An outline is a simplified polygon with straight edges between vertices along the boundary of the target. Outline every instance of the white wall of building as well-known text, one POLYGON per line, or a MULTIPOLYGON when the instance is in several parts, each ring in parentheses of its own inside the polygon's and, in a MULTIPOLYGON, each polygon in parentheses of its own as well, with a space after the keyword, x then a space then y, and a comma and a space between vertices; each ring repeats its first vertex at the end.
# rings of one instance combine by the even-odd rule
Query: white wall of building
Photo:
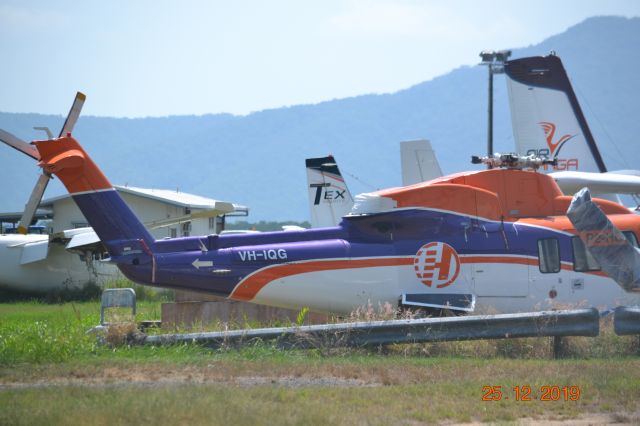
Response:
MULTIPOLYGON (((186 208, 181 206, 129 193, 119 191, 120 195, 143 223, 149 223, 161 220, 176 218, 187 214, 186 208)), ((69 229, 88 226, 88 222, 82 214, 73 199, 68 197, 53 202, 54 219, 52 224, 54 233, 69 229)), ((185 235, 185 231, 190 235, 208 235, 216 232, 215 228, 210 228, 210 222, 208 218, 196 218, 189 223, 173 225, 150 230, 151 234, 158 239, 172 236, 172 228, 175 232, 175 236, 180 237, 185 235)), ((193 213, 202 209, 193 209, 193 213)), ((211 222, 215 227, 215 218, 211 222)))

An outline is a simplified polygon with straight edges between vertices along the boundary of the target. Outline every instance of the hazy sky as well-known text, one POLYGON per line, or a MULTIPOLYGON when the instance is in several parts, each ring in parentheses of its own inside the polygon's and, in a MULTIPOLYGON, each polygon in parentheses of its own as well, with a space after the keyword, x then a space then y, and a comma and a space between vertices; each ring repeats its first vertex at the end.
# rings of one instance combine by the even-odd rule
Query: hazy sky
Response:
POLYGON ((393 92, 430 79, 459 66, 477 64, 480 50, 522 47, 539 42, 593 15, 640 16, 640 0, 575 0, 497 1, 325 0, 321 1, 267 0, 202 1, 114 0, 106 1, 0 0, 0 48, 3 58, 0 68, 0 111, 65 114, 77 89, 88 95, 84 115, 137 117, 228 112, 240 115, 264 109, 371 93, 393 92))

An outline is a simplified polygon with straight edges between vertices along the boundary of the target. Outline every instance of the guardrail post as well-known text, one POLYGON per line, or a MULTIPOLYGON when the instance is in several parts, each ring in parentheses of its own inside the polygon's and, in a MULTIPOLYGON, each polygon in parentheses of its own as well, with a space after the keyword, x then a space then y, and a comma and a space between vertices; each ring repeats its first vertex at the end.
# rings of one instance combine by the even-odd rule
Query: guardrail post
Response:
POLYGON ((614 330, 617 335, 637 335, 637 354, 640 355, 640 307, 628 307, 625 306, 621 307, 616 307, 614 314, 614 330))
POLYGON ((564 358, 566 354, 566 340, 562 337, 564 336, 553 336, 553 343, 552 341, 553 349, 553 353, 554 359, 557 359, 564 358))
POLYGON ((102 326, 107 325, 105 321, 105 308, 131 308, 134 321, 135 321, 136 309, 136 296, 135 291, 131 288, 113 288, 104 290, 101 300, 100 322, 102 326))

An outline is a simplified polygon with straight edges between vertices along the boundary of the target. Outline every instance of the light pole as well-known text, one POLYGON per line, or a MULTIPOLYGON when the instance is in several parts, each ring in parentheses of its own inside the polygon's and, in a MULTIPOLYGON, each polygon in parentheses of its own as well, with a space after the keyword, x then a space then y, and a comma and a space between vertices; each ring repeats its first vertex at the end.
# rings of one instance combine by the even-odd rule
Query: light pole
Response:
POLYGON ((493 75, 503 73, 504 71, 504 64, 511 54, 511 50, 493 51, 485 50, 480 53, 481 61, 480 65, 487 65, 489 72, 488 97, 488 117, 487 154, 490 158, 493 154, 493 75))

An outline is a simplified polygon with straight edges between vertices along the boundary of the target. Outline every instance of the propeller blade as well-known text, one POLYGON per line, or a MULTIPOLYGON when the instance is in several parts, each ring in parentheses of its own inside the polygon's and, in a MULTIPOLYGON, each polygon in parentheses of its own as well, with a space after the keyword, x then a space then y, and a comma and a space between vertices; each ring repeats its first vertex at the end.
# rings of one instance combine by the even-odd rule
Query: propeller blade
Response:
POLYGON ((0 129, 0 141, 1 141, 15 149, 39 161, 40 159, 40 155, 36 148, 32 145, 20 139, 12 134, 0 129))
POLYGON ((39 205, 51 176, 43 172, 40 176, 32 192, 19 223, 18 232, 22 234, 27 234, 29 225, 30 225, 38 206, 39 205))
POLYGON ((78 91, 71 108, 63 126, 60 132, 59 137, 64 137, 67 133, 71 133, 78 119, 82 109, 84 103, 86 99, 86 95, 78 91))

